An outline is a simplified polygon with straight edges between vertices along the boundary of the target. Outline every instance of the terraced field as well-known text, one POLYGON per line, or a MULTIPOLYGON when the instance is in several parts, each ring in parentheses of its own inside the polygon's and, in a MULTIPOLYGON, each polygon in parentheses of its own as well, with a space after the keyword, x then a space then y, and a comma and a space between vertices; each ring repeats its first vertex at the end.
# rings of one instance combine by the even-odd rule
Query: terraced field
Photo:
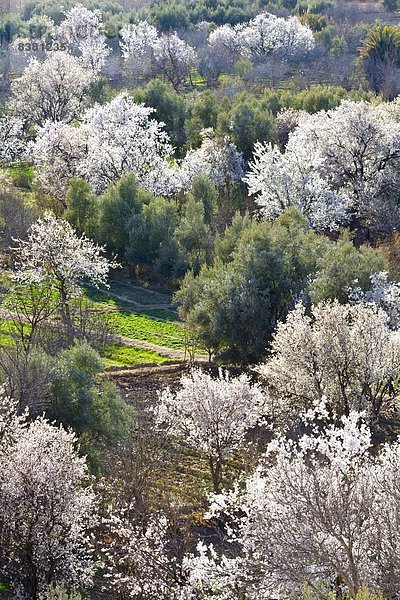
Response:
MULTIPOLYGON (((106 314, 110 332, 114 339, 101 351, 107 368, 115 367, 119 368, 153 364, 157 365, 170 361, 180 362, 187 359, 188 355, 185 349, 185 340, 188 332, 180 321, 175 307, 172 303, 172 297, 166 293, 141 287, 118 281, 113 283, 109 289, 98 289, 88 286, 84 287, 84 293, 93 309, 106 314)), ((12 319, 12 314, 4 315, 0 328, 0 344, 6 346, 13 343, 10 333, 10 324, 12 319)), ((202 361, 203 357, 199 355, 198 359, 202 361)), ((3 274, 3 278, 7 278, 7 274, 3 274)))
POLYGON ((136 347, 131 347, 116 343, 107 345, 103 352, 101 353, 104 360, 104 364, 106 368, 119 367, 131 367, 141 365, 156 365, 164 363, 168 361, 168 357, 161 355, 157 352, 136 347))
POLYGON ((86 288, 85 293, 96 309, 107 312, 107 316, 112 333, 128 338, 144 341, 174 349, 184 349, 185 332, 176 311, 171 304, 171 298, 165 295, 134 286, 114 284, 109 290, 86 288), (126 293, 117 298, 111 295, 126 289, 126 293), (165 301, 169 299, 169 304, 165 301), (155 308, 145 308, 150 306, 155 308))
MULTIPOLYGON (((186 330, 180 321, 175 307, 172 303, 172 297, 166 293, 129 284, 128 282, 112 281, 110 289, 98 289, 86 287, 85 292, 86 296, 97 310, 106 312, 111 331, 116 337, 116 343, 108 346, 104 354, 107 366, 134 366, 140 364, 160 364, 168 360, 184 360, 187 356, 185 349, 186 330)), ((200 361, 203 356, 199 355, 200 361)))

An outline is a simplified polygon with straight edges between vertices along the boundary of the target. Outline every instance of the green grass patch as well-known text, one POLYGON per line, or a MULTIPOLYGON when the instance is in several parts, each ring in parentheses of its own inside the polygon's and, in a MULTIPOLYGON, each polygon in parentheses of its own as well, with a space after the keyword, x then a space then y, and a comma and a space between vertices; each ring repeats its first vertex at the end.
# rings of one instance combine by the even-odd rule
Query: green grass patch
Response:
MULTIPOLYGON (((121 296, 121 298, 117 298, 110 295, 105 291, 98 289, 85 286, 84 291, 86 297, 99 306, 104 305, 114 308, 118 308, 135 309, 136 307, 132 302, 142 305, 145 309, 146 306, 155 306, 169 304, 169 300, 168 297, 162 299, 157 295, 146 296, 147 292, 140 290, 128 289, 127 291, 117 285, 113 287, 110 291, 115 293, 121 296)), ((175 312, 172 308, 168 310, 175 312)), ((141 310, 140 306, 137 310, 141 310)))
POLYGON ((136 302, 144 304, 164 304, 172 302, 172 294, 164 290, 151 288, 152 287, 140 286, 131 284, 125 281, 110 280, 110 290, 126 297, 136 302))
POLYGON ((173 316, 168 313, 164 314, 165 311, 149 311, 145 313, 114 311, 108 312, 108 318, 112 332, 125 337, 149 342, 170 348, 184 348, 185 329, 177 322, 173 320, 173 316), (169 320, 160 320, 160 312, 165 319, 171 318, 169 320), (156 312, 157 316, 153 313, 156 312))
POLYGON ((156 352, 136 347, 128 347, 121 344, 109 344, 101 353, 106 367, 128 367, 146 364, 161 364, 169 360, 171 360, 161 355, 156 352))
POLYGON ((129 303, 116 299, 110 297, 98 290, 91 288, 85 288, 85 295, 99 311, 108 307, 116 310, 109 310, 107 313, 107 318, 110 325, 111 332, 128 338, 135 339, 152 343, 169 348, 176 348, 180 349, 184 347, 185 332, 179 320, 177 313, 172 311, 162 309, 136 310, 117 310, 131 308, 133 307, 129 303))
POLYGON ((206 86, 206 82, 204 78, 199 72, 197 68, 192 68, 187 83, 191 83, 195 88, 203 88, 206 86))
MULTIPOLYGON (((15 339, 13 334, 17 333, 16 332, 15 327, 15 322, 11 320, 0 320, 0 347, 12 347, 15 343, 15 339)), ((29 326, 24 324, 24 330, 27 334, 29 331, 29 326)))
POLYGON ((89 300, 98 308, 100 308, 108 306, 112 308, 132 308, 132 304, 129 302, 114 298, 108 295, 99 289, 84 286, 84 293, 85 297, 89 300))
POLYGON ((3 172, 11 178, 15 186, 25 189, 30 190, 32 182, 34 175, 34 171, 32 167, 25 165, 18 165, 16 166, 8 167, 3 169, 3 172))
POLYGON ((149 290, 145 288, 131 286, 127 284, 119 282, 112 282, 112 284, 108 290, 96 289, 85 285, 85 292, 87 297, 95 301, 103 301, 108 304, 112 305, 127 306, 127 307, 132 306, 132 302, 145 306, 148 305, 162 305, 169 304, 173 301, 171 295, 161 293, 149 290), (122 297, 120 298, 114 298, 106 293, 108 291, 122 297))

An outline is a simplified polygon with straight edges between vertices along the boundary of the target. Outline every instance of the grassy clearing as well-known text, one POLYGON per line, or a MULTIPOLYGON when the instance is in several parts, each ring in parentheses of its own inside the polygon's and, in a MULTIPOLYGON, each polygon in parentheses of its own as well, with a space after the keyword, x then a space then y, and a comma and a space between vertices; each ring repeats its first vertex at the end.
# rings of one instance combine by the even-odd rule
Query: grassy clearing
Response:
MULTIPOLYGON (((109 291, 121 296, 121 298, 116 298, 107 294, 107 291, 86 286, 85 288, 85 296, 93 302, 102 305, 106 305, 115 308, 124 308, 133 309, 132 301, 144 306, 163 306, 170 303, 171 298, 167 296, 162 296, 157 293, 149 292, 143 289, 129 288, 125 289, 122 284, 113 284, 109 291)), ((172 308, 167 310, 171 313, 175 312, 172 308)))
MULTIPOLYGON (((1 319, 0 322, 0 347, 12 347, 15 343, 15 339, 12 334, 15 333, 14 322, 12 321, 1 319)), ((29 332, 29 327, 24 325, 24 331, 29 332)))
MULTIPOLYGON (((86 286, 83 291, 89 303, 89 307, 107 315, 107 319, 111 333, 135 340, 135 339, 172 349, 185 349, 185 330, 179 319, 178 315, 175 311, 162 308, 154 308, 150 309, 142 308, 132 310, 133 306, 130 302, 108 296, 100 290, 86 286)), ((110 366, 128 366, 143 363, 149 363, 160 364, 167 359, 156 352, 148 352, 139 348, 127 348, 123 350, 123 344, 117 344, 109 347, 104 356, 110 366)), ((128 285, 128 292, 137 299, 143 294, 151 293, 152 299, 151 306, 164 305, 166 295, 155 292, 149 292, 128 285), (154 302, 154 297, 161 298, 163 302, 154 302)), ((6 346, 12 345, 13 342, 10 335, 10 323, 3 322, 0 327, 0 344, 6 346)))
MULTIPOLYGON (((176 349, 184 348, 185 331, 176 312, 162 309, 147 309, 132 310, 132 305, 125 301, 109 297, 100 290, 85 288, 85 294, 97 310, 112 309, 107 311, 107 317, 112 333, 129 338, 148 342, 169 348, 176 349)), ((132 287, 127 287, 126 298, 130 293, 130 297, 136 301, 144 295, 148 293, 152 294, 153 300, 150 304, 157 304, 153 299, 161 295, 132 287)), ((112 291, 115 291, 125 284, 113 284, 112 291)))
POLYGON ((142 287, 131 285, 127 282, 111 280, 110 282, 111 286, 111 291, 127 298, 141 304, 147 305, 152 304, 168 304, 172 302, 172 294, 165 291, 157 291, 147 287, 142 287))
POLYGON ((113 311, 108 312, 108 318, 112 332, 125 337, 145 341, 169 348, 179 349, 184 347, 185 332, 183 327, 173 319, 167 320, 170 315, 161 311, 151 311, 144 313, 113 311), (163 315, 163 320, 160 319, 163 315))
POLYGON ((95 307, 100 309, 103 307, 109 307, 119 309, 128 308, 126 309, 132 308, 132 304, 129 302, 114 298, 109 296, 100 289, 86 287, 85 285, 84 290, 84 294, 87 299, 92 302, 95 307))
POLYGON ((15 186, 20 188, 30 190, 32 182, 34 175, 34 171, 31 166, 23 165, 19 165, 15 166, 9 167, 2 169, 5 174, 9 176, 13 182, 15 186))
POLYGON ((109 344, 105 348, 101 353, 106 368, 111 367, 129 367, 146 364, 161 364, 171 359, 169 359, 155 352, 135 347, 128 347, 121 344, 109 344))

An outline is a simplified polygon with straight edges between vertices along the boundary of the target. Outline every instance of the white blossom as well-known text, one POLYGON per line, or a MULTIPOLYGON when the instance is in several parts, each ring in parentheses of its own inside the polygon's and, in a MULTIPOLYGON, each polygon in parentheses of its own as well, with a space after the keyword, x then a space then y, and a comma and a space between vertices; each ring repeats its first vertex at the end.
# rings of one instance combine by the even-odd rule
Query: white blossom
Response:
POLYGON ((388 281, 388 272, 382 272, 378 273, 373 273, 370 277, 371 288, 364 292, 361 288, 357 286, 357 281, 354 281, 354 286, 346 290, 350 303, 357 303, 359 302, 375 304, 384 310, 388 316, 390 325, 393 329, 398 329, 400 324, 400 285, 398 282, 388 281))
POLYGON ((214 488, 218 489, 220 482, 223 465, 232 452, 244 444, 246 432, 257 423, 261 416, 264 398, 262 393, 257 385, 251 385, 247 376, 243 375, 236 378, 231 378, 220 370, 218 377, 214 379, 211 375, 200 370, 193 370, 190 376, 181 377, 181 388, 174 394, 168 389, 163 391, 160 396, 160 404, 157 411, 157 421, 161 424, 166 424, 172 435, 180 436, 191 446, 203 452, 209 459, 214 488))
POLYGON ((234 182, 240 181, 244 175, 244 160, 242 155, 237 149, 235 145, 229 141, 228 137, 219 137, 214 134, 212 130, 205 130, 202 132, 203 138, 200 148, 188 151, 182 163, 182 176, 187 181, 183 185, 189 189, 194 178, 200 174, 204 176, 208 179, 216 186, 227 185, 234 182))
POLYGON ((337 301, 319 304, 313 307, 311 316, 307 315, 303 306, 299 305, 288 316, 285 323, 279 324, 271 346, 271 356, 258 368, 265 379, 271 411, 278 416, 297 416, 302 409, 312 407, 315 401, 324 396, 329 407, 339 413, 344 415, 350 410, 365 410, 368 416, 375 418, 384 406, 390 407, 396 396, 394 383, 400 373, 400 337, 389 328, 387 315, 375 305, 361 303, 353 305, 340 305, 337 301))
POLYGON ((380 109, 365 102, 355 102, 345 101, 337 108, 326 112, 322 111, 313 115, 301 114, 297 127, 291 133, 284 154, 267 144, 256 144, 253 162, 246 177, 250 193, 257 195, 257 201, 265 218, 273 219, 289 205, 294 204, 298 206, 316 229, 333 229, 350 221, 360 221, 366 226, 388 227, 396 216, 395 205, 399 181, 398 161, 400 157, 400 124, 391 119, 380 109))
POLYGON ((79 162, 77 173, 89 181, 97 191, 101 191, 111 182, 117 180, 126 172, 133 172, 141 183, 149 172, 157 169, 161 162, 172 154, 173 149, 169 142, 168 136, 163 130, 163 124, 150 117, 155 109, 136 104, 128 94, 120 94, 109 103, 102 106, 98 105, 85 112, 82 118, 84 125, 88 132, 87 153, 79 162))
POLYGON ((107 46, 102 19, 101 11, 97 10, 90 10, 86 8, 81 4, 77 4, 65 13, 65 18, 58 27, 55 34, 56 38, 67 45, 70 52, 76 51, 80 52, 82 62, 85 67, 89 67, 95 72, 99 72, 103 66, 110 50, 107 46))
POLYGON ((26 240, 15 240, 19 245, 14 249, 16 269, 15 277, 20 280, 36 283, 55 280, 74 288, 83 278, 96 285, 106 284, 109 269, 117 266, 115 261, 109 261, 104 255, 104 249, 85 236, 78 237, 71 225, 65 221, 54 217, 49 214, 37 220, 31 227, 26 240))
POLYGON ((142 60, 146 58, 156 42, 158 37, 157 29, 146 21, 140 21, 136 24, 127 24, 119 30, 121 53, 125 61, 133 57, 142 60))
POLYGON ((87 151, 89 132, 85 126, 75 126, 62 122, 55 122, 47 121, 43 127, 38 128, 36 140, 29 146, 29 154, 36 167, 36 177, 46 191, 59 198, 63 198, 69 185, 71 178, 78 176, 78 164, 85 156, 87 151))
POLYGON ((110 54, 111 50, 106 45, 105 41, 99 35, 98 37, 86 39, 80 43, 79 48, 81 53, 80 58, 84 67, 90 69, 95 73, 99 73, 105 64, 107 56, 110 54))
POLYGON ((315 229, 334 229, 347 221, 347 210, 345 202, 335 191, 330 190, 316 171, 306 171, 300 168, 296 156, 288 153, 282 153, 277 147, 270 144, 263 144, 256 142, 253 159, 250 165, 250 170, 244 179, 248 185, 250 194, 257 194, 256 200, 265 219, 274 219, 290 206, 295 205, 306 215, 315 229))
POLYGON ((223 26, 218 27, 211 32, 208 38, 208 44, 214 53, 219 56, 224 56, 229 62, 233 63, 237 58, 246 53, 246 50, 243 44, 242 30, 246 28, 244 24, 239 24, 235 26, 232 26, 228 24, 221 25, 223 26))
POLYGON ((65 52, 52 52, 50 56, 41 62, 35 58, 31 58, 23 74, 12 82, 12 97, 10 101, 10 109, 14 115, 30 123, 42 126, 49 120, 54 122, 61 121, 70 122, 79 117, 87 99, 87 93, 95 74, 90 70, 83 67, 79 59, 65 52))
POLYGON ((61 199, 64 197, 71 178, 79 176, 89 181, 96 192, 102 192, 109 183, 116 181, 126 172, 134 173, 140 184, 153 193, 173 197, 181 190, 190 190, 194 177, 201 174, 208 178, 217 186, 227 185, 241 180, 244 172, 244 163, 242 155, 228 139, 218 137, 210 130, 203 131, 203 143, 199 149, 189 151, 184 159, 172 161, 173 150, 163 124, 150 117, 155 109, 136 104, 128 94, 122 93, 105 105, 97 105, 82 114, 80 126, 63 123, 46 122, 38 131, 37 139, 30 147, 29 153, 37 167, 37 177, 45 189, 61 199))
POLYGON ((109 269, 119 267, 115 260, 108 260, 104 255, 105 250, 83 235, 78 237, 70 224, 62 220, 58 220, 49 214, 31 226, 26 240, 14 240, 19 244, 14 249, 15 264, 16 270, 13 277, 21 283, 48 285, 53 287, 57 293, 57 302, 60 309, 63 323, 72 339, 73 336, 73 325, 70 312, 70 299, 81 292, 80 284, 85 280, 95 285, 106 284, 109 269))
POLYGON ((24 122, 22 119, 5 116, 0 118, 0 162, 10 163, 20 158, 26 154, 26 143, 24 131, 24 122))
POLYGON ((254 57, 264 57, 272 53, 279 53, 285 58, 294 58, 301 57, 306 54, 314 48, 315 44, 313 33, 309 27, 301 23, 297 17, 290 17, 286 19, 267 13, 261 13, 249 22, 247 27, 243 28, 240 35, 244 52, 249 54, 254 57))
MULTIPOLYGON (((208 517, 223 517, 232 547, 240 555, 236 561, 230 560, 231 576, 228 581, 226 569, 218 571, 215 566, 227 562, 227 553, 215 557, 212 547, 207 558, 207 549, 201 547, 197 559, 191 558, 190 567, 194 572, 193 587, 212 582, 216 590, 227 589, 236 581, 242 582, 242 596, 250 600, 293 597, 298 598, 305 583, 312 589, 326 595, 338 589, 355 597, 362 588, 389 596, 396 596, 400 589, 399 519, 398 515, 399 487, 398 478, 400 443, 387 444, 378 456, 371 454, 371 433, 358 412, 351 412, 334 425, 313 423, 307 418, 303 425, 312 430, 295 441, 292 437, 279 436, 269 446, 267 455, 253 475, 233 490, 214 497, 208 517)), ((226 598, 236 598, 237 594, 228 594, 226 598)))
MULTIPOLYGON (((38 597, 50 583, 64 583, 84 586, 91 583, 94 570, 94 563, 91 553, 88 532, 96 523, 94 495, 88 483, 88 473, 85 459, 77 454, 75 434, 52 425, 42 418, 29 423, 22 417, 12 416, 7 426, 13 430, 13 436, 0 436, 0 455, 2 467, 0 477, 0 569, 3 577, 10 581, 14 597, 27 598, 38 597)), ((3 396, 1 403, 1 415, 8 401, 3 396)))
POLYGON ((180 600, 197 600, 199 597, 203 599, 218 597, 219 600, 231 600, 240 597, 244 590, 242 582, 242 574, 245 568, 241 557, 230 558, 224 555, 219 555, 212 545, 206 545, 202 542, 199 542, 196 549, 198 553, 186 555, 183 561, 183 569, 187 576, 188 581, 181 591, 180 600))
POLYGON ((32 145, 30 153, 38 168, 38 177, 45 188, 59 197, 64 196, 71 177, 80 176, 88 180, 96 191, 101 192, 111 182, 118 180, 124 173, 131 172, 135 174, 140 184, 145 185, 148 181, 157 183, 158 178, 162 178, 163 169, 169 168, 167 160, 173 151, 168 136, 163 130, 163 125, 150 117, 154 109, 136 104, 129 95, 123 93, 117 96, 110 102, 102 106, 98 105, 88 110, 81 116, 82 124, 78 127, 72 125, 47 123, 38 133, 37 141, 32 145))
POLYGON ((130 519, 128 510, 111 508, 107 523, 107 536, 102 546, 102 550, 107 582, 105 589, 109 589, 123 597, 128 597, 133 599, 145 598, 149 600, 158 600, 162 598, 178 598, 180 578, 178 561, 172 555, 168 547, 169 541, 168 531, 169 523, 164 515, 156 515, 146 524, 135 523, 130 519))
POLYGON ((197 60, 197 56, 195 50, 183 40, 175 33, 167 33, 160 36, 152 45, 155 64, 157 69, 164 74, 176 90, 178 89, 189 75, 191 69, 196 66, 197 60))
POLYGON ((278 55, 287 60, 302 58, 314 48, 315 42, 311 29, 296 17, 283 18, 264 12, 258 15, 246 24, 242 23, 235 26, 223 25, 211 32, 208 41, 209 45, 217 52, 230 53, 234 56, 240 54, 253 59, 264 58, 271 54, 278 55))

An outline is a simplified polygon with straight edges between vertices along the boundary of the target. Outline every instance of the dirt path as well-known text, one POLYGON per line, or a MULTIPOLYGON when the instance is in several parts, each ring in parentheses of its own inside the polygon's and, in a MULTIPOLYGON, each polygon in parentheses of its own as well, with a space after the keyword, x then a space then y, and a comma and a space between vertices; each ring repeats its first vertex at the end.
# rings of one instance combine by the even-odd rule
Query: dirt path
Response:
POLYGON ((126 378, 129 380, 133 377, 144 377, 178 373, 184 372, 188 367, 180 361, 176 362, 171 361, 160 365, 153 364, 145 365, 135 365, 131 367, 111 367, 106 370, 107 376, 121 380, 121 378, 126 378))
MULTIPOLYGON (((133 338, 122 336, 118 334, 109 334, 109 340, 115 343, 120 343, 128 347, 135 347, 156 352, 162 356, 181 362, 190 361, 191 358, 188 352, 183 349, 174 349, 159 345, 149 342, 133 338)), ((17 316, 11 311, 0 308, 0 317, 9 320, 14 318, 17 316)), ((193 358, 195 362, 208 362, 208 356, 200 353, 196 353, 193 358)), ((55 323, 47 322, 47 326, 54 327, 55 323)))
MULTIPOLYGON (((144 304, 127 297, 127 296, 108 290, 100 289, 87 283, 87 286, 109 297, 114 298, 123 302, 127 303, 131 305, 137 309, 144 310, 155 310, 159 309, 169 311, 175 314, 176 312, 175 308, 173 303, 169 302, 158 302, 150 304, 144 304)), ((143 288, 139 288, 138 286, 132 286, 134 289, 139 289, 144 292, 143 288)), ((118 310, 128 310, 130 309, 124 308, 115 307, 118 310)), ((148 292, 156 296, 157 292, 148 292)), ((108 307, 111 309, 114 309, 114 307, 108 307)), ((162 296, 160 293, 159 295, 161 298, 162 296)))

